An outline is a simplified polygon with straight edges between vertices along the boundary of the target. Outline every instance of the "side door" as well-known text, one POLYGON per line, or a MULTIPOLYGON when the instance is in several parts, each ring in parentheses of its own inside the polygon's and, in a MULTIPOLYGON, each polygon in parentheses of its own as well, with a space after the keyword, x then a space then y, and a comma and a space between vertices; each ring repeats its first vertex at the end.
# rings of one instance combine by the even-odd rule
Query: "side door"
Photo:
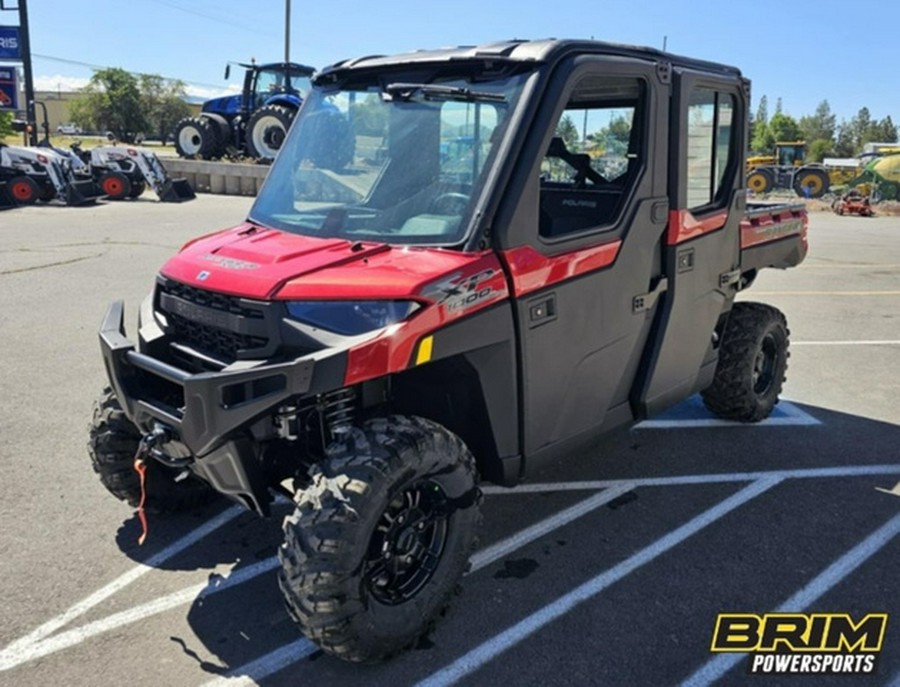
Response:
POLYGON ((516 316, 521 376, 522 450, 528 467, 606 429, 632 420, 629 396, 653 319, 654 304, 635 309, 635 296, 646 295, 661 276, 660 250, 667 220, 666 165, 653 163, 667 156, 668 82, 655 63, 636 59, 583 56, 562 64, 550 76, 519 161, 521 191, 512 220, 504 229, 502 257, 509 272, 516 316))
POLYGON ((666 287, 642 379, 633 398, 637 417, 654 415, 710 383, 717 363, 717 331, 731 309, 740 262, 740 224, 746 205, 741 154, 746 145, 746 83, 736 73, 720 77, 676 67, 673 71, 673 101, 669 187, 671 206, 662 257, 666 287))

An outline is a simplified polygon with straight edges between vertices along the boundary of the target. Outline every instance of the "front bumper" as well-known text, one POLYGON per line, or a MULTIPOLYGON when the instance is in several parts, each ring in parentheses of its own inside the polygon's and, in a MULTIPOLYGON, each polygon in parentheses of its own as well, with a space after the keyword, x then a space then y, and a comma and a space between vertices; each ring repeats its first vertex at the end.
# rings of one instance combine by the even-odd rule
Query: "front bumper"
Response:
POLYGON ((339 388, 343 378, 345 355, 335 351, 323 351, 288 362, 244 361, 220 372, 191 373, 138 351, 125 334, 123 301, 117 301, 110 305, 103 319, 99 334, 102 355, 109 380, 125 413, 141 431, 148 432, 159 423, 175 434, 196 459, 189 467, 218 490, 262 514, 268 514, 267 486, 258 465, 258 447, 252 440, 248 427, 291 399, 339 388))

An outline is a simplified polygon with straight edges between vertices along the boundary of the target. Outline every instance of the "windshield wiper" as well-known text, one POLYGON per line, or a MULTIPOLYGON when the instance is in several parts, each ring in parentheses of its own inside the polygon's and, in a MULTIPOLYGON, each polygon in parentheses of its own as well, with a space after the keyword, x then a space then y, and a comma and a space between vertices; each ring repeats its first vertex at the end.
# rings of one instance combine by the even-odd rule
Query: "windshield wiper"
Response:
POLYGON ((483 101, 492 102, 506 102, 506 97, 502 94, 483 91, 477 91, 463 87, 418 83, 393 83, 387 85, 383 90, 394 99, 408 101, 417 94, 421 94, 425 100, 449 100, 469 102, 483 101))

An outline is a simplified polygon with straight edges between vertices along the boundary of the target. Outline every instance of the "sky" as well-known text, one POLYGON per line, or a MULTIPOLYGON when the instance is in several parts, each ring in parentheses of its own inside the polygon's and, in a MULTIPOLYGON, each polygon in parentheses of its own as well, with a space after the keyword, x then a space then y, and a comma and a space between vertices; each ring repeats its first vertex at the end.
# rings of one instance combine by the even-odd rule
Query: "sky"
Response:
MULTIPOLYGON (((900 0, 835 1, 759 0, 751 2, 652 0, 570 0, 564 3, 533 0, 451 0, 439 3, 420 0, 314 2, 298 0, 28 0, 36 86, 40 90, 77 88, 87 82, 93 67, 113 67, 185 80, 191 94, 207 97, 240 88, 240 68, 225 82, 223 76, 226 61, 280 61, 284 54, 285 2, 291 1, 291 60, 319 68, 345 58, 457 45, 470 45, 512 38, 587 38, 660 48, 689 56, 738 66, 751 81, 754 111, 761 95, 767 95, 770 117, 780 97, 784 112, 797 118, 811 113, 826 98, 839 121, 851 118, 865 105, 876 120, 889 115, 900 124, 900 61, 897 57, 900 0)), ((18 24, 17 12, 0 12, 0 25, 18 24)))

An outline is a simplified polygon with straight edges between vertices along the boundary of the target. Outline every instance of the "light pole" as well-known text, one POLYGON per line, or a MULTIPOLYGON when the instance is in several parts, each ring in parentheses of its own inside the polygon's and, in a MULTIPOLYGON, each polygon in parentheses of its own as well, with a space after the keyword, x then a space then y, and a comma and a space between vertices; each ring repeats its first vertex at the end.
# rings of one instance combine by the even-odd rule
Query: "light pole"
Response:
POLYGON ((284 60, 286 64, 290 62, 290 28, 291 6, 291 0, 285 0, 285 37, 284 60))

